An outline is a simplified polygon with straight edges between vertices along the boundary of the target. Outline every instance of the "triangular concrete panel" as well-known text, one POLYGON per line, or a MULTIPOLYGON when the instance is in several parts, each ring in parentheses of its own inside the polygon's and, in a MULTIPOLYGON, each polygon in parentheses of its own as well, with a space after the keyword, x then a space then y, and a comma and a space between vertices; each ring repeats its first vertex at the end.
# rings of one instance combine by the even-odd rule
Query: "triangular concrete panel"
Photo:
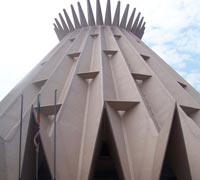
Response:
POLYGON ((80 56, 80 52, 76 52, 78 53, 71 53, 67 55, 73 59, 75 59, 79 57, 80 56))
MULTIPOLYGON (((57 104, 55 108, 55 105, 52 105, 40 106, 40 112, 44 114, 49 116, 50 115, 54 115, 56 112, 57 114, 60 109, 62 105, 61 104, 57 104), (55 113, 55 109, 56 107, 56 111, 55 113)), ((36 112, 37 111, 37 107, 35 107, 36 112)))
POLYGON ((139 102, 129 101, 106 101, 114 110, 119 111, 127 111, 129 110, 138 104, 139 104, 139 102))
POLYGON ((46 83, 47 79, 43 80, 41 80, 33 82, 33 84, 40 88, 46 83))
POLYGON ((143 80, 143 81, 153 76, 150 75, 142 74, 135 73, 131 73, 134 79, 137 80, 143 80))
POLYGON ((79 75, 82 79, 86 80, 87 79, 95 79, 95 78, 98 74, 100 72, 96 71, 93 71, 95 72, 91 72, 77 73, 78 77, 79 75))

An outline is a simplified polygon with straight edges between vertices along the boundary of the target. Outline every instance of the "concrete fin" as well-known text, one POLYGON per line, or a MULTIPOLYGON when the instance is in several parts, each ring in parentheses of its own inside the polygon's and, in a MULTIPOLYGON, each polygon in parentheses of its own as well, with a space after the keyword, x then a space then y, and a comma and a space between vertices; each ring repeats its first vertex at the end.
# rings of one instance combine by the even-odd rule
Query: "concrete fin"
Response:
POLYGON ((126 27, 127 19, 129 8, 129 4, 127 4, 126 8, 123 15, 120 25, 120 27, 125 28, 126 27))
POLYGON ((84 13, 81 6, 80 2, 78 2, 79 15, 81 23, 81 27, 85 27, 88 26, 84 13))
POLYGON ((118 51, 114 50, 104 50, 104 53, 110 58, 115 55, 118 51))
POLYGON ((119 111, 127 111, 131 109, 138 104, 140 103, 137 101, 106 101, 114 110, 119 111))
POLYGON ((73 31, 74 29, 74 27, 65 9, 63 9, 64 14, 67 21, 68 26, 70 31, 73 31))
POLYGON ((57 18, 55 18, 55 21, 58 28, 62 33, 64 30, 57 18))
POLYGON ((40 88, 46 83, 47 79, 43 79, 45 80, 41 80, 32 82, 33 84, 40 88))
POLYGON ((94 26, 95 24, 94 16, 93 13, 91 5, 90 0, 87 0, 87 4, 88 16, 88 22, 90 26, 94 26))
POLYGON ((111 25, 111 13, 110 0, 107 0, 106 12, 105 19, 105 25, 111 25))
POLYGON ((76 28, 80 28, 81 27, 76 13, 74 9, 73 5, 71 5, 71 9, 74 21, 75 27, 76 28))
POLYGON ((144 22, 138 34, 138 37, 141 39, 144 33, 145 28, 145 24, 147 23, 144 22))
MULTIPOLYGON (((50 115, 54 115, 55 111, 54 113, 55 109, 55 105, 53 103, 52 105, 48 105, 44 106, 41 105, 40 109, 41 113, 42 113, 49 116, 50 115)), ((57 114, 60 109, 62 104, 57 104, 56 106, 57 112, 56 112, 57 114)), ((37 111, 37 107, 33 108, 37 111)))
POLYGON ((179 81, 177 81, 180 85, 181 86, 184 88, 188 87, 187 86, 187 85, 179 81))
POLYGON ((115 39, 117 40, 121 38, 121 35, 114 35, 115 39))
POLYGON ((77 75, 81 77, 81 78, 85 80, 88 79, 96 79, 94 78, 98 75, 99 71, 95 71, 91 72, 87 72, 79 73, 77 75))
POLYGON ((68 54, 68 56, 74 59, 74 58, 78 58, 80 56, 80 52, 76 52, 78 53, 72 53, 68 54))
POLYGON ((131 15, 126 28, 127 30, 131 31, 131 26, 132 28, 133 21, 135 14, 136 8, 134 8, 131 15))
POLYGON ((56 24, 54 22, 54 30, 57 36, 57 37, 59 40, 60 42, 62 39, 62 35, 59 30, 56 24))
POLYGON ((59 13, 59 17, 62 24, 63 30, 64 28, 65 36, 69 31, 69 30, 62 15, 63 14, 59 13))
POLYGON ((96 24, 99 25, 103 25, 103 19, 102 15, 101 6, 99 0, 96 0, 96 24))
POLYGON ((99 34, 91 34, 90 36, 95 39, 97 38, 99 34))
POLYGON ((117 7, 115 13, 113 23, 114 26, 119 26, 120 10, 120 1, 118 1, 117 7))
POLYGON ((142 74, 135 73, 131 73, 134 79, 137 80, 143 80, 143 81, 153 76, 150 75, 142 74))
POLYGON ((140 17, 141 13, 139 12, 132 27, 131 32, 135 34, 138 24, 140 17))
POLYGON ((140 54, 143 59, 145 60, 149 60, 150 58, 150 57, 146 55, 140 54))
POLYGON ((139 33, 142 26, 142 25, 144 18, 145 17, 142 17, 137 27, 136 32, 135 33, 137 37, 139 33))

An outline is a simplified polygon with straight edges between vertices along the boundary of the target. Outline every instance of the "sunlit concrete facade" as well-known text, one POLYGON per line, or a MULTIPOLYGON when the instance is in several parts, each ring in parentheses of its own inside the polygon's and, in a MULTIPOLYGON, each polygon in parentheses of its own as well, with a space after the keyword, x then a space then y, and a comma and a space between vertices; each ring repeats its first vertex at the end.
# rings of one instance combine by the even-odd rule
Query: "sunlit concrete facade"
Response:
POLYGON ((164 180, 168 179, 189 180, 199 180, 200 176, 200 96, 198 92, 169 66, 141 40, 145 29, 145 24, 139 13, 136 17, 134 8, 129 19, 128 14, 129 6, 127 6, 120 20, 120 2, 118 4, 112 20, 111 15, 110 0, 108 0, 105 17, 103 18, 99 1, 97 0, 96 13, 95 19, 89 0, 87 0, 88 16, 87 21, 79 3, 78 5, 80 18, 78 20, 77 15, 72 5, 73 23, 64 9, 64 16, 60 15, 60 20, 55 19, 54 28, 60 42, 0 103, 0 180, 14 180, 18 179, 20 119, 20 109, 21 93, 24 98, 22 137, 22 163, 21 174, 22 180, 35 180, 35 148, 33 139, 38 129, 37 120, 37 98, 40 93, 41 112, 40 123, 40 172, 39 179, 48 179, 51 175, 53 179, 54 167, 53 149, 54 141, 54 126, 53 122, 54 112, 54 93, 57 88, 57 106, 56 163, 56 180, 63 180, 149 180, 164 180))

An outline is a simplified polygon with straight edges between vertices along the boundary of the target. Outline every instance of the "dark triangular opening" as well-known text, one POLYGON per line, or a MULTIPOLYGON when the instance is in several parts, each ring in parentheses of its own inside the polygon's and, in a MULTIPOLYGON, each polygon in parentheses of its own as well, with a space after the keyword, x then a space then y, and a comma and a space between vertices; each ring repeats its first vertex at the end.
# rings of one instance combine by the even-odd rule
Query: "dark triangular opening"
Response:
MULTIPOLYGON (((37 132, 39 127, 35 120, 35 118, 33 112, 31 114, 29 125, 26 142, 25 149, 24 158, 22 166, 22 170, 21 179, 26 180, 35 180, 36 178, 36 149, 34 143, 34 137, 37 132)), ((40 145, 39 152, 39 161, 38 165, 39 169, 38 176, 38 180, 51 180, 50 170, 49 169, 47 161, 45 155, 40 137, 39 136, 38 141, 40 145)))
POLYGON ((185 144, 182 130, 181 126, 180 121, 177 110, 176 109, 174 116, 171 130, 167 146, 164 160, 163 167, 161 173, 160 180, 192 180, 188 162, 185 144))
POLYGON ((108 121, 108 117, 106 111, 104 110, 102 117, 102 119, 101 126, 99 131, 98 138, 93 159, 93 161, 91 171, 91 180, 124 180, 122 170, 118 156, 118 154, 110 126, 108 121))

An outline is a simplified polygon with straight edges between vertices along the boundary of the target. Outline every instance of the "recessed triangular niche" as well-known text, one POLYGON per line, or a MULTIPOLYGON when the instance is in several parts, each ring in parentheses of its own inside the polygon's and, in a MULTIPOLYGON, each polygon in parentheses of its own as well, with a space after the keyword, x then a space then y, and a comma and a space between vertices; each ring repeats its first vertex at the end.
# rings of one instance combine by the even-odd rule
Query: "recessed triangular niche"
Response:
POLYGON ((182 109, 186 114, 189 118, 191 118, 200 128, 200 109, 195 108, 191 107, 184 106, 180 105, 180 106, 182 109))
POLYGON ((106 57, 111 58, 119 51, 114 50, 103 50, 103 52, 108 56, 106 57))
MULTIPOLYGON (((34 114, 32 111, 30 118, 29 126, 27 136, 25 150, 24 157, 22 165, 21 179, 24 180, 35 180, 36 178, 36 150, 34 142, 34 137, 38 130, 38 125, 36 122, 34 115, 34 114)), ((52 180, 49 168, 45 155, 41 139, 38 137, 39 147, 38 170, 38 180, 52 180)))
POLYGON ((95 147, 95 152, 93 158, 93 160, 90 173, 90 180, 124 180, 124 178, 120 162, 118 155, 118 153, 110 126, 108 116, 106 110, 104 109, 101 122, 100 129, 98 135, 97 141, 95 147))
POLYGON ((160 177, 160 180, 192 180, 190 171, 189 166, 185 144, 182 130, 181 126, 180 121, 177 110, 176 109, 174 116, 167 146, 164 160, 160 177))

